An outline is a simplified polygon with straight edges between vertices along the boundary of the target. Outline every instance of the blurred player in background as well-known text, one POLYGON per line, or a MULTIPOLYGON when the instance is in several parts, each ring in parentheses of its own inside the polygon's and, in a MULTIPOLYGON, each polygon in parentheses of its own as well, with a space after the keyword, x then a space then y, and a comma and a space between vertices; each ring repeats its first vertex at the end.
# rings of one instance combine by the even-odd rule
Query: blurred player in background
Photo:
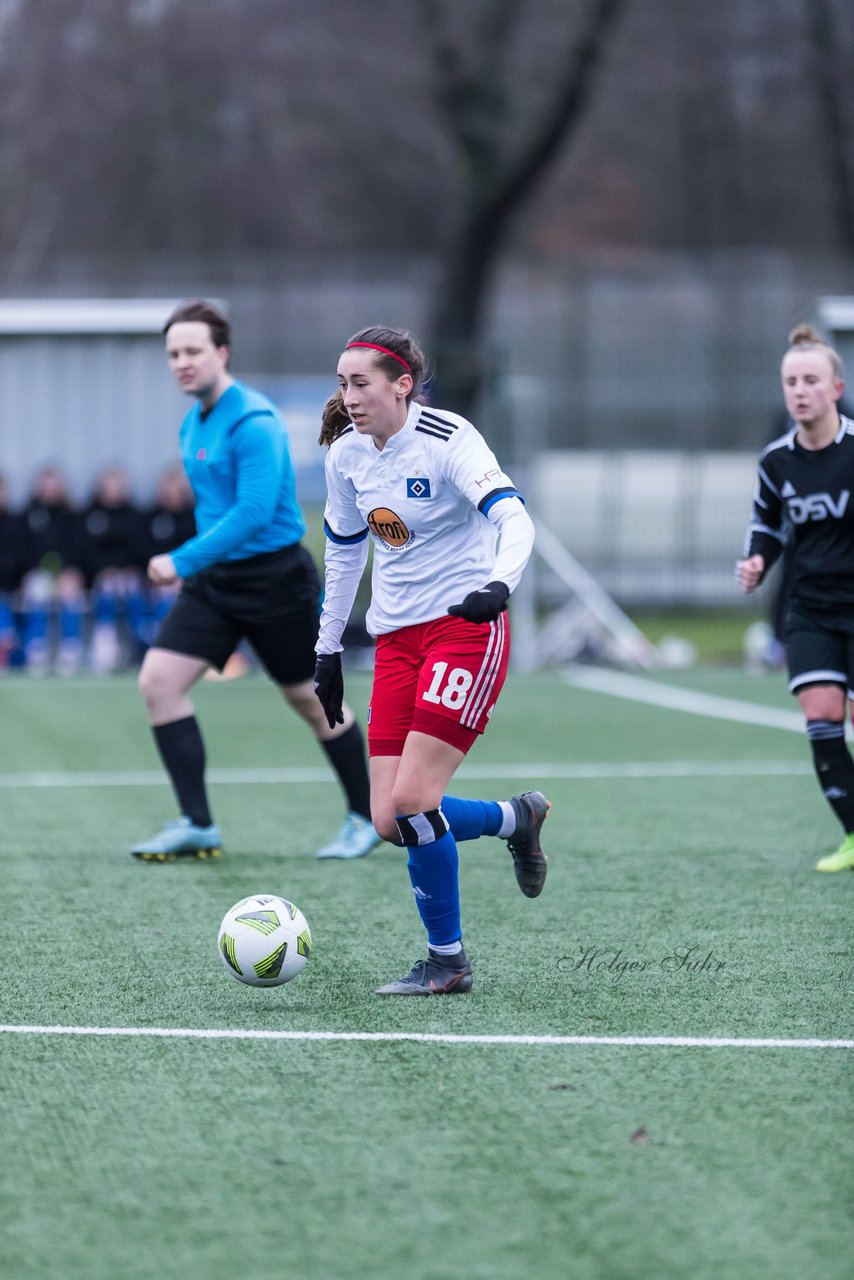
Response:
POLYGON ((787 537, 791 560, 786 591, 784 636, 790 688, 804 712, 816 773, 825 796, 843 827, 844 839, 838 850, 818 860, 816 870, 829 872, 854 868, 854 763, 845 742, 846 701, 854 689, 854 422, 838 413, 844 375, 839 354, 808 324, 793 329, 780 371, 787 410, 793 427, 767 446, 760 456, 752 520, 745 540, 745 558, 736 563, 737 578, 745 593, 755 590, 782 551, 787 537))
POLYGON ((140 514, 132 499, 130 481, 125 469, 109 465, 97 478, 89 504, 83 513, 83 564, 92 619, 89 659, 92 670, 101 674, 115 671, 137 657, 132 642, 142 629, 145 609, 143 579, 137 561, 140 514))
MULTIPOLYGON (((766 645, 761 655, 762 664, 769 669, 785 667, 785 627, 786 605, 792 565, 792 548, 787 537, 776 568, 776 579, 769 609, 769 632, 766 645)), ((774 426, 769 439, 775 441, 792 430, 796 425, 784 406, 774 417, 774 426)), ((842 417, 854 418, 854 409, 842 396, 837 403, 837 410, 842 417)))
POLYGON ((23 541, 23 523, 19 513, 10 509, 8 502, 8 492, 5 476, 0 475, 0 672, 4 672, 16 655, 18 640, 15 618, 16 599, 22 571, 23 541))
POLYGON ((34 478, 29 497, 22 511, 22 577, 20 595, 25 665, 28 675, 42 676, 54 665, 60 675, 72 675, 79 671, 83 657, 83 628, 88 606, 83 571, 83 531, 80 513, 72 502, 65 476, 58 466, 48 465, 41 468, 34 478))
POLYGON ((428 954, 406 976, 377 989, 380 995, 456 994, 472 988, 472 969, 462 944, 457 842, 487 834, 507 839, 523 894, 538 897, 546 879, 546 861, 538 836, 550 804, 540 792, 529 791, 502 803, 446 797, 445 788, 489 720, 506 676, 510 638, 505 604, 519 581, 534 545, 534 528, 518 493, 478 431, 462 417, 418 403, 425 373, 424 354, 411 334, 399 329, 368 328, 351 337, 338 363, 339 395, 327 404, 320 441, 327 445, 326 574, 314 687, 331 726, 343 718, 342 634, 350 614, 373 536, 374 553, 368 629, 377 639, 368 732, 373 820, 383 838, 406 847, 413 894, 427 934, 428 954))
POLYGON ((179 306, 164 326, 168 361, 181 390, 198 401, 183 420, 180 432, 181 457, 195 496, 196 535, 168 552, 155 553, 148 565, 148 577, 155 587, 168 587, 182 579, 181 588, 141 666, 139 682, 156 743, 179 803, 181 817, 132 849, 133 855, 146 860, 217 856, 221 849, 221 834, 210 813, 205 782, 205 750, 188 692, 210 666, 221 670, 242 639, 248 640, 270 677, 279 685, 284 698, 314 731, 338 776, 347 799, 348 815, 333 842, 317 852, 324 857, 360 857, 380 841, 370 821, 369 783, 362 736, 351 710, 345 709, 339 722, 330 728, 313 692, 312 677, 319 610, 319 583, 315 566, 300 542, 306 528, 295 496, 294 477, 284 425, 269 400, 232 377, 228 370, 230 331, 226 317, 208 302, 196 301, 179 306))

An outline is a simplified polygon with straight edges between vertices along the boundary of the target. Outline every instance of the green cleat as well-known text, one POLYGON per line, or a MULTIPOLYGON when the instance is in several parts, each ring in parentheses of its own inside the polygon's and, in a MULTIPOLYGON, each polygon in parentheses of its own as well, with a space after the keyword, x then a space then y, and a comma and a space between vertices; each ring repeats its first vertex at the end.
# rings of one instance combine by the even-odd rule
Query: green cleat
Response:
POLYGON ((135 845, 131 851, 133 856, 144 861, 165 863, 187 858, 195 858, 201 860, 219 858, 222 852, 222 841, 219 829, 214 823, 204 828, 193 824, 188 817, 183 816, 177 820, 170 822, 156 835, 135 845))
POLYGON ((836 851, 818 861, 815 870, 822 872, 833 872, 845 870, 854 870, 854 833, 849 833, 836 851))

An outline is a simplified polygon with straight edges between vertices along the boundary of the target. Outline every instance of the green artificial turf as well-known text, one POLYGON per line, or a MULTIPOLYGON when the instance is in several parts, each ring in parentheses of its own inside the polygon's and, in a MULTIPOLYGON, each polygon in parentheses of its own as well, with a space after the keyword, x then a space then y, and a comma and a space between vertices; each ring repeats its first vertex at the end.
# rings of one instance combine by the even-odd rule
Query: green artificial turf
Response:
MULTIPOLYGON (((524 1280, 726 1280, 848 1277, 852 1243, 852 1052, 846 1049, 500 1042, 446 1037, 569 1036, 850 1039, 852 875, 818 876, 812 866, 840 837, 811 772, 804 735, 698 716, 576 689, 552 673, 510 678, 491 726, 455 782, 457 794, 498 798, 541 785, 555 806, 543 832, 551 870, 542 899, 521 897, 504 843, 490 838, 460 845, 463 919, 476 982, 469 997, 382 1001, 372 988, 405 971, 424 949, 401 852, 385 845, 356 863, 318 862, 311 855, 341 820, 343 803, 320 750, 262 677, 201 686, 195 695, 214 778, 210 793, 227 849, 221 863, 141 865, 126 850, 174 813, 131 678, 2 682, 5 734, 0 746, 1 860, 6 916, 0 963, 3 1024, 13 1027, 375 1034, 379 1039, 248 1039, 0 1032, 0 1275, 3 1280, 260 1280, 279 1275, 307 1280, 524 1280), (252 990, 230 978, 216 951, 217 925, 231 903, 253 892, 278 892, 298 903, 310 921, 315 949, 303 974, 286 987, 252 990), (631 776, 631 766, 680 767, 685 776, 631 776), (291 770, 281 782, 252 781, 253 770, 291 770)), ((665 677, 668 685, 792 710, 782 678, 699 670, 665 677)), ((348 695, 364 718, 369 678, 348 672, 348 695)))

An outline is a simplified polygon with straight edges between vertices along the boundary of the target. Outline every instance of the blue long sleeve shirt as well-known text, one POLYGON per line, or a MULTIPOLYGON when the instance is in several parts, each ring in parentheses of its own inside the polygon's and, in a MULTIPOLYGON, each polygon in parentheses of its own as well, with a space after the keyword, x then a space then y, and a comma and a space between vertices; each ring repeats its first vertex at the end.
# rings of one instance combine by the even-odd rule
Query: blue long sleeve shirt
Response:
POLYGON ((198 403, 184 416, 179 435, 181 457, 194 493, 197 535, 171 553, 178 575, 184 578, 217 563, 238 561, 300 542, 306 528, 295 494, 295 479, 284 423, 272 403, 260 393, 239 382, 234 382, 205 415, 198 403))

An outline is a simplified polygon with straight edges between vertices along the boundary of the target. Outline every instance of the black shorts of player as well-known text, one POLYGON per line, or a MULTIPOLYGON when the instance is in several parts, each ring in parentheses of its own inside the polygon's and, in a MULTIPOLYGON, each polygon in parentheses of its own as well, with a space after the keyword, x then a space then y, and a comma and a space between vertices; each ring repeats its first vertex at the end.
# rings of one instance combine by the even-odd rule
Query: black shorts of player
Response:
POLYGON ((812 684, 836 684, 854 693, 854 608, 838 608, 825 612, 790 603, 786 611, 784 634, 789 679, 788 688, 794 695, 812 684))
POLYGON ((314 648, 318 634, 320 586, 315 564, 303 546, 298 544, 280 550, 213 566, 186 579, 155 640, 154 646, 204 660, 221 670, 241 640, 247 639, 273 681, 282 685, 298 684, 313 677, 316 658, 314 648))

